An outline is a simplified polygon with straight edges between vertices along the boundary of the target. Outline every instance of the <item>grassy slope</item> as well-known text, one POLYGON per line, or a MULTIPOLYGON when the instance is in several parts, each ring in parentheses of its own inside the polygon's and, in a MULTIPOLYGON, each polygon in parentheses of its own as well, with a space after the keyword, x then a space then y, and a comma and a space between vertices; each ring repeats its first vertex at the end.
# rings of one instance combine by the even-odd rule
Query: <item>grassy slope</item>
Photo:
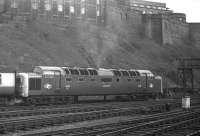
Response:
POLYGON ((61 66, 65 65, 74 66, 93 67, 116 68, 125 68, 150 69, 156 72, 167 71, 172 79, 175 77, 174 73, 176 70, 176 63, 175 59, 179 57, 200 57, 199 53, 200 49, 194 46, 192 47, 184 44, 176 45, 168 45, 162 46, 155 43, 154 41, 134 35, 134 36, 129 33, 130 28, 125 28, 119 32, 115 31, 109 27, 97 26, 91 23, 75 23, 69 26, 62 26, 62 27, 48 23, 42 20, 23 24, 19 23, 0 24, 0 71, 7 71, 17 70, 22 71, 31 71, 32 67, 36 65, 50 65, 61 66))

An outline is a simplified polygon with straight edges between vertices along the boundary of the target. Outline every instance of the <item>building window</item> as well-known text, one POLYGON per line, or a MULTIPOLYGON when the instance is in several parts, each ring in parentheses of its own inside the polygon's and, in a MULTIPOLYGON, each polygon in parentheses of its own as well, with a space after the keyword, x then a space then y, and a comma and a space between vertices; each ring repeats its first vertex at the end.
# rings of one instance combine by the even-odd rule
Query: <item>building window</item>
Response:
POLYGON ((41 90, 41 79, 39 78, 29 78, 29 90, 41 90))

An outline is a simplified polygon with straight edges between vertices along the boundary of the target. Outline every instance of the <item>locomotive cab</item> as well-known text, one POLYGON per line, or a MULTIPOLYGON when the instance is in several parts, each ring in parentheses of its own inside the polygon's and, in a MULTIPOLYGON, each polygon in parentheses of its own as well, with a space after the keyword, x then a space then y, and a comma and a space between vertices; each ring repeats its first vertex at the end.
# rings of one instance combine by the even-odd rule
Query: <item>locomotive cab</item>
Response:
POLYGON ((18 97, 28 97, 28 90, 29 86, 28 81, 28 74, 26 73, 18 73, 16 76, 16 93, 18 97))

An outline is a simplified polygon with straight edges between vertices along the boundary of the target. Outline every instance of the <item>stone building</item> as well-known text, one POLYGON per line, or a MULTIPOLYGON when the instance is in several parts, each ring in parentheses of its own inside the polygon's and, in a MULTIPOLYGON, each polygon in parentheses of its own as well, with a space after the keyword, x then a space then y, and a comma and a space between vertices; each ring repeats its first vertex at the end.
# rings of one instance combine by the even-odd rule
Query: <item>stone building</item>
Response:
MULTIPOLYGON (((110 25, 115 25, 119 30, 125 26, 129 25, 132 30, 127 30, 132 32, 132 34, 137 34, 142 32, 144 36, 145 36, 154 40, 160 44, 174 44, 183 42, 191 39, 195 42, 195 39, 199 38, 199 34, 200 24, 198 23, 194 24, 186 22, 186 15, 182 13, 175 13, 167 7, 165 3, 154 2, 141 0, 0 0, 0 11, 6 12, 7 14, 11 14, 11 16, 27 16, 34 15, 35 17, 39 16, 41 17, 43 16, 52 19, 70 20, 74 19, 92 21, 99 24, 110 25)), ((196 39, 197 43, 200 42, 196 39)))

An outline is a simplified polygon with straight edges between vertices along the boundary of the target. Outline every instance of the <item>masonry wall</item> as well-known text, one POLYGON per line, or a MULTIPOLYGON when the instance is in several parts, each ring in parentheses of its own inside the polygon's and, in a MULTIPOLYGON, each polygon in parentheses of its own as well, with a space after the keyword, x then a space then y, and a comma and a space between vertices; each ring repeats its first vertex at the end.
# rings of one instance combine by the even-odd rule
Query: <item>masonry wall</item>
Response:
POLYGON ((186 21, 176 17, 174 17, 174 14, 170 14, 168 15, 163 15, 162 18, 162 40, 163 40, 162 44, 183 44, 183 43, 187 44, 189 39, 189 24, 185 22, 186 21))
POLYGON ((191 23, 189 24, 190 32, 190 39, 192 43, 193 44, 200 47, 200 23, 191 23))
MULTIPOLYGON (((88 0, 84 1, 78 0, 65 0, 65 5, 64 3, 62 12, 58 13, 58 5, 60 4, 53 0, 51 4, 52 8, 49 12, 51 13, 51 18, 55 18, 57 14, 66 19, 72 20, 74 18, 89 20, 93 20, 99 24, 107 26, 120 33, 128 33, 129 37, 135 36, 142 35, 154 40, 160 44, 181 44, 185 42, 188 43, 189 38, 193 39, 193 41, 199 43, 199 28, 200 30, 199 24, 187 24, 185 14, 179 13, 173 13, 167 9, 165 3, 159 3, 151 2, 136 0, 100 0, 98 5, 96 0, 88 0), (74 13, 70 13, 70 6, 74 7, 74 13), (81 10, 85 9, 85 13, 81 13, 81 10), (98 11, 100 13, 97 15, 98 11)), ((30 4, 31 0, 17 0, 18 13, 19 11, 26 12, 31 12, 34 4, 30 4)), ((44 11, 46 7, 44 1, 40 1, 39 5, 37 9, 41 15, 47 15, 47 11, 44 11)), ((11 0, 0 0, 0 4, 2 7, 2 3, 6 1, 9 8, 11 8, 11 0)))
POLYGON ((144 26, 144 30, 145 36, 154 40, 158 43, 161 44, 178 44, 187 43, 189 39, 189 25, 190 24, 186 23, 185 15, 184 14, 176 13, 170 13, 166 14, 147 14, 143 15, 143 19, 142 22, 144 26))
MULTIPOLYGON (((142 16, 140 11, 130 11, 126 9, 122 9, 121 10, 120 5, 113 7, 107 7, 106 12, 106 26, 107 26, 120 33, 129 33, 129 35, 134 36, 134 35, 138 35, 140 31, 140 29, 142 25, 142 16)), ((120 3, 115 3, 115 5, 119 4, 120 3)))
POLYGON ((162 44, 162 39, 163 41, 162 37, 163 33, 162 35, 162 15, 160 14, 146 14, 142 15, 142 22, 144 26, 144 35, 149 38, 155 40, 157 43, 162 44))

